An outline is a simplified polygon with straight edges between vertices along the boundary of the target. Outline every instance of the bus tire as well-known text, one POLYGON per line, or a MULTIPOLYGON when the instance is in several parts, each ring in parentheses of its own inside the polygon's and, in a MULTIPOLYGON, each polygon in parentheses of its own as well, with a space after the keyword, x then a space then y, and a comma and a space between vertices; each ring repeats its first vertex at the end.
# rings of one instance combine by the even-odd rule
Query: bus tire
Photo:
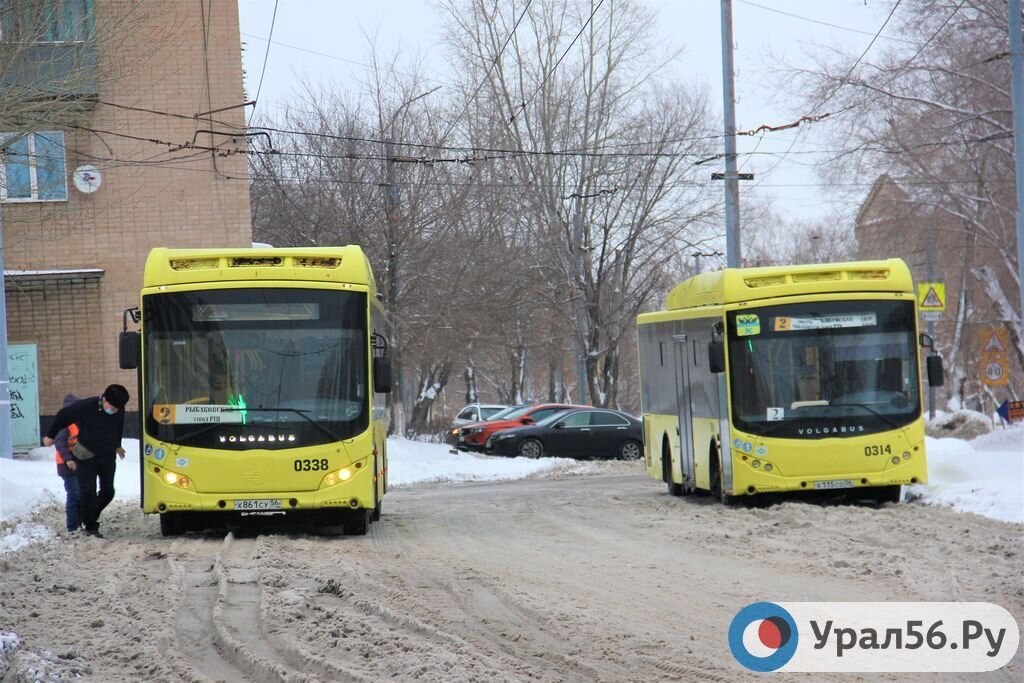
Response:
POLYGON ((362 508, 346 511, 345 517, 342 524, 344 533, 347 535, 359 536, 367 534, 369 528, 371 513, 370 509, 362 508))
POLYGON ((666 439, 663 445, 662 459, 663 479, 667 486, 668 493, 673 496, 681 496, 685 494, 684 484, 676 483, 672 480, 671 463, 671 453, 666 439))
POLYGON ((902 495, 902 485, 880 486, 875 489, 875 500, 879 505, 887 503, 900 503, 902 495))
POLYGON ((724 492, 721 462, 717 454, 713 451, 709 458, 711 466, 711 495, 719 499, 722 504, 727 506, 732 505, 736 502, 737 497, 724 492))
POLYGON ((168 512, 166 513, 160 513, 160 529, 162 537, 169 537, 178 536, 184 533, 186 529, 185 521, 181 513, 168 512))

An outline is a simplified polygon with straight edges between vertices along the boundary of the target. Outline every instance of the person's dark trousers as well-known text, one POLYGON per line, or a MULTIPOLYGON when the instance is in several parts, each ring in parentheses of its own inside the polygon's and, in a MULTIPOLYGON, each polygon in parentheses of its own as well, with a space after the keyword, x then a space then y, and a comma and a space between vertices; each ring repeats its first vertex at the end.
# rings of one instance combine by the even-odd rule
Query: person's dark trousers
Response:
POLYGON ((69 532, 77 531, 81 524, 79 482, 77 474, 70 472, 62 477, 66 494, 66 503, 65 507, 66 517, 66 525, 69 532))
POLYGON ((101 512, 114 499, 114 476, 116 468, 116 457, 95 457, 90 459, 79 462, 79 482, 82 518, 86 533, 99 531, 98 519, 101 512), (99 482, 99 491, 96 490, 97 478, 99 482))

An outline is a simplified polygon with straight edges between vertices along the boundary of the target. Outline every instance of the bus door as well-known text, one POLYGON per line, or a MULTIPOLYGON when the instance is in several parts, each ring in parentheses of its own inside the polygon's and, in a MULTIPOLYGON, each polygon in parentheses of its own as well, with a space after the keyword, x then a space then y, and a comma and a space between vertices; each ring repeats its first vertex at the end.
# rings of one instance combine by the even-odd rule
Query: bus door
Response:
POLYGON ((679 434, 681 469, 685 488, 692 489, 694 485, 694 460, 692 430, 692 414, 690 396, 690 369, 688 358, 687 334, 677 334, 673 336, 675 353, 674 357, 676 366, 675 378, 676 394, 676 405, 679 424, 679 434))

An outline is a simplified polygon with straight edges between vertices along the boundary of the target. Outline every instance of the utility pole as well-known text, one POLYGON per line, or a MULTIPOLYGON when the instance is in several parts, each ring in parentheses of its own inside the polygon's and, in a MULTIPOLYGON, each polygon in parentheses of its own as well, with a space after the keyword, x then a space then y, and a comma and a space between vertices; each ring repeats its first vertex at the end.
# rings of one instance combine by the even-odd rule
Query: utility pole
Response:
POLYGON ((732 22, 732 0, 721 0, 722 61, 725 138, 725 159, 726 173, 724 178, 725 190, 727 267, 738 268, 742 264, 740 245, 739 209, 739 197, 736 152, 735 97, 732 22))
MULTIPOLYGON (((931 236, 926 236, 926 259, 927 279, 929 283, 934 282, 935 241, 931 236)), ((928 391, 928 404, 929 420, 935 419, 935 388, 929 382, 928 391)), ((929 316, 927 323, 927 332, 930 342, 934 339, 934 333, 935 321, 929 316)))
POLYGON ((6 293, 4 277, 4 241, 3 208, 0 204, 0 458, 13 458, 13 442, 11 412, 11 401, 10 386, 7 318, 6 305, 6 293))
POLYGON ((1016 192, 1017 196, 1016 227, 1018 270, 1018 281, 1020 285, 1020 321, 1024 325, 1024 39, 1022 35, 1021 4, 1020 0, 1008 0, 1009 26, 1009 39, 1011 59, 1015 162, 1016 192))

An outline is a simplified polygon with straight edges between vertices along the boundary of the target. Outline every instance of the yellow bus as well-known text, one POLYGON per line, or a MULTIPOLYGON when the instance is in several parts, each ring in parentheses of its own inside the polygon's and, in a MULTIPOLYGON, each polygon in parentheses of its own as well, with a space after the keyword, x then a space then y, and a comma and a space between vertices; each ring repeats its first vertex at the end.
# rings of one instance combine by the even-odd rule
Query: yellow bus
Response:
MULTIPOLYGON (((916 301, 910 272, 903 260, 729 269, 701 274, 682 282, 668 293, 665 310, 637 316, 646 468, 652 478, 663 480, 673 496, 705 491, 730 504, 740 496, 799 491, 834 491, 884 502, 899 502, 903 485, 927 482, 919 347, 934 348, 930 337, 918 333, 916 301)), ((942 359, 933 353, 925 361, 929 384, 942 385, 942 359)))
POLYGON ((370 522, 380 518, 382 498, 387 490, 387 414, 384 394, 390 390, 390 361, 387 351, 384 311, 367 258, 358 246, 323 248, 237 249, 153 249, 147 258, 140 307, 127 310, 119 347, 121 368, 138 368, 141 428, 141 506, 144 512, 159 514, 161 532, 168 537, 193 529, 225 525, 249 516, 305 518, 323 526, 342 526, 346 534, 365 535, 370 522), (141 331, 128 331, 128 317, 141 324, 141 331))

